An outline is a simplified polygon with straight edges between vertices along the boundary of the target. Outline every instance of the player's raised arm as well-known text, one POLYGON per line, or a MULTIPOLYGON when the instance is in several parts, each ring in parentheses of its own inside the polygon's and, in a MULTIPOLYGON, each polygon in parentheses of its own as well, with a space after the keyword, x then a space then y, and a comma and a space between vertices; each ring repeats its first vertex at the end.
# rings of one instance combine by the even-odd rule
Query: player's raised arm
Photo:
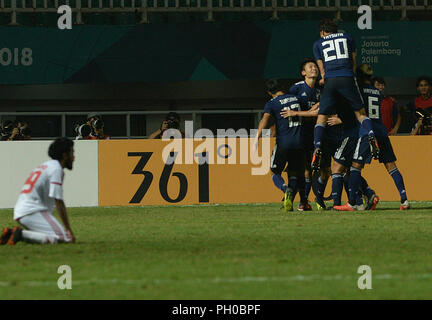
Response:
POLYGON ((55 199, 55 203, 57 211, 61 220, 62 220, 64 226, 68 237, 70 238, 72 243, 76 242, 75 241, 75 237, 70 226, 67 213, 65 204, 63 200, 55 199))

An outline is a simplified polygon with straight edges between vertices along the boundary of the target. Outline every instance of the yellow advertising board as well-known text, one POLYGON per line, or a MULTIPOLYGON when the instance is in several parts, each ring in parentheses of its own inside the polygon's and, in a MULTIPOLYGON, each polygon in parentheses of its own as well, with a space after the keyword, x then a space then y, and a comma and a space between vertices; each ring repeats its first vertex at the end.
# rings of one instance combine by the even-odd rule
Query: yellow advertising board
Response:
MULTIPOLYGON (((224 203, 253 203, 280 202, 283 195, 273 184, 269 170, 271 151, 274 145, 274 140, 266 139, 260 141, 259 152, 257 158, 251 157, 252 139, 239 138, 235 139, 208 139, 204 142, 191 139, 178 139, 170 141, 152 140, 111 140, 99 141, 99 206, 187 204, 224 203), (167 159, 175 160, 172 164, 167 159), (202 160, 208 156, 208 161, 202 160)), ((432 137, 418 136, 390 137, 398 159, 397 164, 404 178, 408 196, 412 200, 432 200, 432 174, 430 169, 432 156, 432 137)), ((399 195, 393 181, 382 164, 375 160, 371 165, 366 166, 363 175, 382 200, 392 201, 399 200, 399 195)), ((330 193, 332 183, 328 183, 326 194, 330 193)), ((309 199, 313 200, 313 192, 309 199)))
MULTIPOLYGON (((108 140, 99 142, 99 205, 103 206, 124 205, 142 205, 220 203, 271 202, 280 201, 283 194, 273 186, 269 169, 271 152, 275 140, 266 139, 268 147, 261 166, 250 164, 251 139, 245 138, 235 139, 207 139, 209 149, 200 148, 202 142, 189 139, 177 139, 181 145, 176 160, 182 159, 181 163, 168 164, 162 157, 164 149, 168 147, 170 142, 158 140, 108 140), (252 169, 265 169, 268 173, 264 175, 254 175, 252 169), (205 156, 209 158, 207 162, 201 161, 205 156)), ((263 143, 261 139, 259 150, 263 143)))

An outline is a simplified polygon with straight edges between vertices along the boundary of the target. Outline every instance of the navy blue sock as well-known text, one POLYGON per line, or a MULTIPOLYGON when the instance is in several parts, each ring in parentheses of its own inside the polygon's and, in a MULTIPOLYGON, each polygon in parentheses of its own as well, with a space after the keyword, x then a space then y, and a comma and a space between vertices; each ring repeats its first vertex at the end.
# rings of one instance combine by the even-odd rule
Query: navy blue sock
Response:
POLYGON ((401 202, 403 202, 407 200, 407 197, 404 183, 403 178, 401 174, 397 168, 394 169, 389 172, 389 173, 393 179, 398 190, 400 194, 401 198, 401 202))
POLYGON ((312 186, 312 182, 310 178, 305 178, 305 198, 308 199, 311 189, 312 186))
POLYGON ((297 193, 298 189, 298 180, 296 176, 290 176, 288 182, 288 188, 291 188, 293 191, 294 196, 297 193))
POLYGON ((314 128, 314 145, 315 149, 321 147, 323 137, 325 129, 325 126, 321 124, 316 124, 314 128))
POLYGON ((336 206, 340 206, 341 204, 341 197, 343 185, 343 178, 341 174, 332 174, 332 191, 333 205, 336 206))
POLYGON ((372 127, 372 120, 371 122, 370 118, 367 117, 363 119, 361 123, 362 128, 367 132, 369 136, 374 136, 374 133, 372 127))
POLYGON ((284 180, 281 176, 282 175, 277 174, 273 174, 272 177, 273 182, 276 187, 281 190, 285 193, 287 187, 284 180))
POLYGON ((360 185, 359 189, 362 194, 367 196, 368 198, 372 196, 375 192, 370 188, 366 180, 362 177, 361 176, 360 185))
POLYGON ((361 170, 353 167, 352 166, 350 170, 349 187, 349 202, 351 205, 355 205, 357 199, 360 182, 361 174, 361 170))
POLYGON ((360 192, 358 190, 356 200, 355 202, 357 202, 354 204, 358 205, 362 205, 363 203, 363 199, 360 192))
POLYGON ((317 183, 318 181, 317 188, 317 198, 322 199, 324 196, 324 194, 328 179, 323 180, 321 177, 319 177, 317 183))
POLYGON ((347 195, 348 200, 349 198, 349 177, 350 177, 349 173, 345 173, 343 176, 343 183, 345 191, 347 195))
POLYGON ((305 180, 304 176, 302 176, 297 179, 297 187, 299 192, 300 198, 301 203, 306 203, 307 201, 307 199, 305 189, 305 180))

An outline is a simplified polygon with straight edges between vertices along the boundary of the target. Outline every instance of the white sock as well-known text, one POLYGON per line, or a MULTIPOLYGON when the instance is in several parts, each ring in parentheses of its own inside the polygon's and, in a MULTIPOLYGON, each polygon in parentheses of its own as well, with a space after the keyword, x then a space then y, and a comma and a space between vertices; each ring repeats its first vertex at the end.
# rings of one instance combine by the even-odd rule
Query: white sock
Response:
POLYGON ((58 240, 57 236, 48 235, 43 233, 32 231, 27 230, 23 230, 22 233, 22 237, 23 241, 24 241, 32 243, 37 243, 44 244, 48 243, 52 244, 56 244, 58 240))

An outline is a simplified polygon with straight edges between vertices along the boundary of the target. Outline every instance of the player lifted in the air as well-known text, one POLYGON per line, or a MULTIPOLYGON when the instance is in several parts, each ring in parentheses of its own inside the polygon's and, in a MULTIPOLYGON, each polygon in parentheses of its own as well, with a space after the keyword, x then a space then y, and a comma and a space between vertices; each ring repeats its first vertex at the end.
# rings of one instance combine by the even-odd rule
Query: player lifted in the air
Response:
MULTIPOLYGON (((285 93, 277 80, 273 79, 267 81, 267 92, 273 98, 265 105, 263 117, 260 122, 254 145, 257 145, 258 141, 263 129, 268 128, 269 124, 273 120, 276 124, 276 144, 271 157, 271 163, 272 179, 276 187, 284 192, 285 196, 284 201, 284 207, 286 211, 292 211, 295 192, 297 190, 304 190, 304 153, 302 141, 301 126, 301 119, 298 117, 283 118, 280 113, 285 109, 298 111, 300 108, 299 99, 294 95, 285 93), (288 171, 289 179, 287 186, 281 175, 287 163, 288 161, 288 171)), ((307 203, 304 192, 300 192, 301 204, 306 205, 307 203)))
POLYGON ((8 228, 4 228, 0 239, 0 244, 7 244, 13 245, 22 240, 27 242, 44 244, 47 243, 54 244, 60 242, 75 242, 75 237, 70 226, 63 198, 63 188, 64 168, 72 170, 74 155, 73 141, 66 138, 58 138, 49 146, 48 155, 53 159, 45 162, 33 170, 22 188, 14 209, 14 218, 23 228, 16 226, 12 229, 8 228), (53 215, 54 205, 64 225, 64 228, 53 215))
POLYGON ((374 134, 371 121, 366 115, 361 95, 354 75, 354 71, 356 67, 356 61, 355 44, 351 36, 345 33, 338 33, 338 27, 336 23, 327 19, 323 19, 319 26, 321 38, 314 43, 313 52, 321 73, 321 80, 324 84, 324 89, 321 96, 317 122, 314 131, 314 145, 315 149, 312 164, 312 170, 318 170, 320 166, 322 152, 321 147, 325 127, 327 122, 328 116, 336 113, 335 109, 338 97, 341 96, 348 100, 357 118, 369 139, 369 144, 373 157, 377 160, 379 151, 374 134))

